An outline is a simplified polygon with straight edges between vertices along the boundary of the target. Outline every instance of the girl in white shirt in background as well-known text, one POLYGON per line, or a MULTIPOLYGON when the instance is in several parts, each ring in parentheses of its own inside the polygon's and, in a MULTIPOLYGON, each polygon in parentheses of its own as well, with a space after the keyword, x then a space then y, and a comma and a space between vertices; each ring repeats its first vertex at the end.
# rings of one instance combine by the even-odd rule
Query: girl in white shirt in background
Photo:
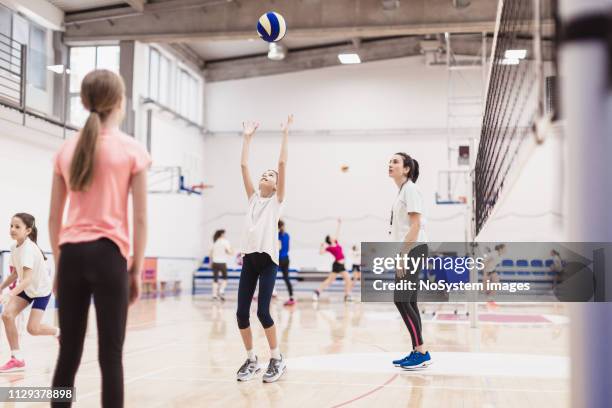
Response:
POLYGON ((59 336, 59 329, 41 323, 45 311, 51 295, 52 283, 45 263, 46 258, 37 245, 37 229, 34 216, 26 213, 19 213, 14 215, 11 221, 10 232, 11 239, 15 240, 16 244, 12 246, 10 259, 11 273, 0 286, 0 292, 17 280, 17 285, 7 293, 2 295, 1 302, 3 306, 2 317, 8 341, 11 348, 11 359, 0 368, 1 373, 20 371, 25 370, 25 362, 19 348, 19 338, 15 318, 31 303, 32 307, 27 326, 28 333, 35 336, 47 335, 52 336, 59 336))
POLYGON ((213 300, 219 299, 223 301, 225 300, 224 294, 227 283, 227 264, 228 256, 232 254, 232 250, 229 242, 225 237, 225 230, 218 230, 214 233, 213 240, 213 246, 211 252, 211 267, 213 271, 213 300), (221 274, 221 283, 218 282, 219 274, 221 274))

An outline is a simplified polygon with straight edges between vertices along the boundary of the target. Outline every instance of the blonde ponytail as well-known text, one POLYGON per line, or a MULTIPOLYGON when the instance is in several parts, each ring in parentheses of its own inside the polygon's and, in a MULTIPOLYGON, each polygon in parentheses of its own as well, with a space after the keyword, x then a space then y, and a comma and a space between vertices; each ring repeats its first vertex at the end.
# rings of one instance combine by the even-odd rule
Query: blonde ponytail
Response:
POLYGON ((87 74, 82 81, 81 90, 81 100, 85 108, 91 112, 80 134, 73 156, 70 168, 70 188, 74 191, 86 191, 93 181, 96 149, 103 121, 107 119, 110 114, 121 105, 125 89, 123 81, 118 75, 108 70, 96 70, 87 74))

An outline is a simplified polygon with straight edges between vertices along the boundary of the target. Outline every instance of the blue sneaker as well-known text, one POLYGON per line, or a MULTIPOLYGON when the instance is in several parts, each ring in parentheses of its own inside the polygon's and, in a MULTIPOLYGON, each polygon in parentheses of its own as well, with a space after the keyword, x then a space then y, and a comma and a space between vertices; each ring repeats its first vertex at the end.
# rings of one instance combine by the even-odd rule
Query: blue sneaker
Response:
POLYGON ((426 354, 414 351, 411 358, 404 362, 400 364, 400 367, 407 370, 420 368, 424 368, 430 365, 432 362, 429 352, 424 353, 426 354))
POLYGON ((402 358, 403 359, 395 360, 393 361, 393 365, 397 367, 400 367, 402 363, 403 363, 411 359, 414 353, 414 351, 413 350, 410 354, 402 358))

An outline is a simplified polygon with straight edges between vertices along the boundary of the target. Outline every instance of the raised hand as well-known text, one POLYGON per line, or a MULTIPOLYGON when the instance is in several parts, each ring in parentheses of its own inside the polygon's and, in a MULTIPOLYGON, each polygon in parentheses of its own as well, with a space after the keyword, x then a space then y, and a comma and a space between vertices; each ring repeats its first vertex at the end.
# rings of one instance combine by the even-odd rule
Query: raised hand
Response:
POLYGON ((248 122, 243 122, 243 132, 244 136, 250 139, 259 127, 259 123, 258 122, 246 121, 248 122))
POLYGON ((288 132, 290 127, 293 123, 293 114, 290 114, 288 117, 286 122, 285 123, 281 123, 281 130, 286 133, 288 132))

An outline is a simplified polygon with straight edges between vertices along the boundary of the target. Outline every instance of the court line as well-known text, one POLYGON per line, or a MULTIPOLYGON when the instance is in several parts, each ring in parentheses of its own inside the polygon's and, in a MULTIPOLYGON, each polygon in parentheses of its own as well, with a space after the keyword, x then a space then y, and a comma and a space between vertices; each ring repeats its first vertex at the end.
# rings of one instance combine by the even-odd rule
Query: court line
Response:
POLYGON ((356 401, 360 400, 369 396, 384 388, 396 379, 399 375, 400 374, 395 374, 383 384, 375 388, 364 394, 358 396, 339 404, 332 406, 332 408, 337 408, 348 405, 356 401))
MULTIPOLYGON (((158 374, 169 369, 174 368, 174 366, 168 366, 139 376, 133 377, 129 379, 124 381, 124 389, 126 385, 145 378, 154 375, 158 374)), ((88 393, 76 396, 77 398, 77 402, 90 397, 101 394, 101 390, 95 390, 97 391, 92 391, 88 393)))
MULTIPOLYGON (((32 373, 31 375, 26 371, 24 371, 24 378, 15 381, 14 384, 16 385, 24 382, 33 378, 45 376, 50 374, 52 378, 53 375, 55 364, 51 370, 45 369, 46 370, 36 373, 32 373)), ((123 354, 124 358, 127 356, 131 356, 147 352, 161 348, 163 348, 169 345, 173 344, 173 342, 167 342, 159 345, 137 350, 130 351, 123 354)), ((96 358, 84 361, 80 363, 79 367, 93 363, 98 362, 97 356, 96 358)), ((14 373, 0 373, 0 379, 9 374, 16 374, 14 373)))
MULTIPOLYGON (((388 384, 386 388, 399 388, 404 389, 408 388, 431 389, 463 391, 479 391, 514 392, 537 393, 569 393, 569 390, 562 390, 535 388, 536 389, 513 388, 501 388, 479 387, 468 386, 464 387, 460 386, 454 386, 432 385, 427 386, 410 384, 408 385, 398 385, 388 384)), ((303 381, 289 380, 280 380, 277 384, 305 385, 336 386, 371 387, 377 384, 365 383, 322 382, 303 381)), ((177 377, 169 377, 163 376, 161 377, 151 377, 146 379, 149 381, 181 381, 204 382, 222 382, 237 383, 234 378, 223 379, 219 378, 177 377)), ((427 376, 421 375, 414 375, 422 378, 427 376)), ((405 375, 397 374, 395 376, 403 376, 405 375)), ((179 365, 173 368, 183 367, 179 365)))

